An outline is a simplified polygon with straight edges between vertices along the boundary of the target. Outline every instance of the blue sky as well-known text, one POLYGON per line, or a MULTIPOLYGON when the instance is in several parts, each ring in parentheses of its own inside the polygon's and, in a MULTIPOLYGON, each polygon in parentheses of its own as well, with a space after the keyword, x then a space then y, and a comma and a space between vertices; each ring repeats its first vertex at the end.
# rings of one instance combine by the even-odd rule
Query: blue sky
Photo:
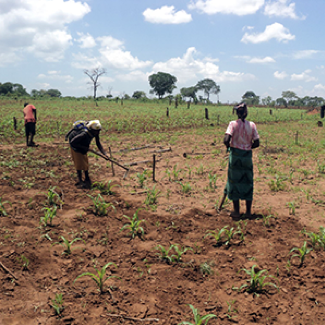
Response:
POLYGON ((85 96, 92 95, 90 80, 84 73, 84 69, 105 68, 107 73, 101 77, 97 96, 110 94, 114 96, 130 95, 139 90, 151 97, 148 76, 159 71, 169 73, 178 78, 174 95, 180 92, 180 88, 193 86, 200 80, 207 78, 213 79, 220 87, 220 102, 238 102, 246 91, 254 91, 261 99, 270 96, 274 99, 281 97, 282 91, 291 90, 299 96, 325 96, 325 61, 324 24, 325 0, 129 0, 0 0, 0 82, 21 83, 29 92, 33 89, 59 89, 63 96, 85 96))

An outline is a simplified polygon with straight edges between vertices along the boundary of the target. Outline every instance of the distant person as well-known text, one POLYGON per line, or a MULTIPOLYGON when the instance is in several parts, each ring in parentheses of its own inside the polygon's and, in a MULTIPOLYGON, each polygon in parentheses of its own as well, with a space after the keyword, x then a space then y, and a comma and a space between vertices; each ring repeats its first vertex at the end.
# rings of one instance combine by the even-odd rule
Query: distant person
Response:
POLYGON ((230 215, 235 218, 240 218, 240 200, 246 200, 246 217, 251 218, 251 209, 253 197, 253 172, 252 149, 259 147, 259 137, 256 126, 253 122, 247 121, 246 118, 248 113, 246 103, 241 103, 234 107, 238 117, 237 121, 231 121, 229 124, 224 137, 224 143, 230 152, 229 156, 228 177, 227 183, 225 191, 229 199, 233 201, 233 206, 234 210, 230 215))
POLYGON ((96 145, 103 155, 107 156, 105 151, 102 146, 100 142, 99 135, 101 129, 101 125, 98 119, 92 121, 86 122, 86 125, 84 127, 83 125, 76 127, 69 131, 65 138, 69 139, 69 143, 71 148, 71 153, 75 168, 76 168, 77 172, 78 181, 75 185, 79 188, 91 189, 91 181, 89 177, 89 166, 87 153, 89 149, 92 139, 95 138, 96 140, 96 145), (85 178, 83 182, 82 175, 83 170, 85 174, 85 178))
POLYGON ((36 131, 36 125, 37 117, 36 108, 32 105, 28 103, 26 103, 25 102, 23 111, 24 117, 25 125, 26 145, 30 147, 34 147, 38 146, 33 142, 36 131))

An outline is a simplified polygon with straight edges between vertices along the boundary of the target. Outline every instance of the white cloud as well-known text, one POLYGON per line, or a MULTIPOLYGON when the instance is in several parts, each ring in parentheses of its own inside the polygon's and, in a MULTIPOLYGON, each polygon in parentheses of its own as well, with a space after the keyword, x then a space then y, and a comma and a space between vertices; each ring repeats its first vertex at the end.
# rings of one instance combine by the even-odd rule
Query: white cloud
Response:
POLYGON ((38 75, 38 79, 55 80, 62 81, 66 83, 70 83, 72 82, 74 78, 72 76, 68 75, 61 75, 61 72, 59 71, 48 71, 47 74, 40 74, 38 75))
POLYGON ((246 62, 250 63, 256 63, 260 64, 271 63, 277 62, 271 57, 267 56, 268 57, 260 58, 252 58, 246 62))
POLYGON ((195 9, 203 13, 211 15, 219 13, 224 14, 232 14, 240 16, 256 13, 264 4, 264 0, 194 0, 188 5, 189 9, 195 9))
POLYGON ((277 41, 282 42, 281 41, 285 43, 296 38, 295 37, 294 35, 290 34, 290 31, 281 24, 279 23, 274 23, 274 24, 266 26, 265 31, 261 33, 252 33, 254 34, 245 33, 241 41, 245 43, 253 43, 255 44, 268 41, 272 39, 276 39, 277 41))
POLYGON ((15 53, 21 53, 27 49, 28 52, 47 61, 57 61, 63 57, 64 52, 71 44, 72 38, 67 29, 67 25, 82 18, 91 11, 89 5, 76 0, 70 0, 66 1, 62 0, 1 0, 0 23, 0 55, 5 51, 11 51, 15 53))
POLYGON ((273 72, 275 73, 273 74, 275 78, 282 80, 286 78, 288 76, 286 72, 282 71, 284 72, 275 71, 277 72, 273 72))
POLYGON ((127 70, 131 71, 144 68, 152 65, 154 63, 151 61, 142 61, 132 55, 130 51, 126 51, 123 42, 110 36, 105 36, 96 38, 99 43, 99 47, 95 49, 99 52, 94 56, 90 57, 83 53, 75 54, 74 55, 75 60, 73 62, 73 67, 80 69, 90 69, 98 67, 102 67, 109 68, 127 70))
POLYGON ((85 34, 81 33, 77 33, 79 37, 79 39, 76 39, 76 42, 80 43, 80 48, 91 48, 96 46, 96 42, 95 40, 89 33, 85 34))
POLYGON ((294 81, 303 81, 308 82, 315 81, 319 80, 317 78, 309 75, 312 71, 308 69, 309 70, 306 70, 300 74, 292 74, 291 76, 291 80, 294 81))
POLYGON ((192 21, 192 16, 184 11, 185 10, 181 10, 176 12, 174 6, 162 6, 161 8, 157 9, 154 10, 149 8, 144 11, 143 14, 145 20, 151 23, 160 24, 176 24, 187 23, 191 21, 192 21))
MULTIPOLYGON (((286 17, 294 19, 299 19, 299 18, 295 12, 295 3, 290 3, 290 0, 278 0, 276 1, 270 1, 265 5, 264 14, 271 17, 275 16, 276 17, 286 17)), ((306 17, 302 17, 303 20, 306 17)))
POLYGON ((205 78, 211 78, 216 82, 237 81, 250 80, 255 78, 255 76, 250 74, 246 74, 241 72, 220 71, 219 66, 212 62, 211 63, 211 58, 196 59, 194 57, 197 52, 195 48, 193 47, 187 49, 186 53, 181 57, 176 58, 172 58, 165 62, 158 62, 154 64, 152 73, 156 73, 160 71, 166 72, 176 76, 180 84, 183 84, 189 86, 193 83, 195 83, 199 80, 205 78))
POLYGON ((319 51, 317 50, 301 50, 303 51, 298 51, 293 54, 293 58, 296 59, 306 59, 310 58, 315 54, 319 53, 319 51))
POLYGON ((124 81, 139 81, 148 82, 148 80, 149 74, 138 70, 137 71, 133 71, 128 74, 121 74, 117 75, 117 79, 124 81))

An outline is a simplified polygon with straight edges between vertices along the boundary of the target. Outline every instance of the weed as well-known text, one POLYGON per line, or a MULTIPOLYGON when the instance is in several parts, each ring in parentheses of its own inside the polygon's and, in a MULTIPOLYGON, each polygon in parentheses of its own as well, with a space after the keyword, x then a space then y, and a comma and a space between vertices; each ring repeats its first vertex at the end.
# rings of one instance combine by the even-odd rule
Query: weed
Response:
POLYGON ((148 206, 153 205, 157 203, 158 195, 159 197, 160 191, 157 189, 156 188, 155 184, 152 189, 148 189, 147 194, 147 196, 145 200, 144 204, 148 206))
POLYGON ((115 266, 117 268, 116 264, 112 263, 114 262, 109 262, 100 269, 102 270, 98 270, 94 265, 94 269, 96 270, 97 274, 96 273, 86 272, 80 275, 74 280, 73 284, 80 278, 86 276, 92 277, 90 278, 93 280, 94 280, 98 287, 98 289, 101 295, 104 291, 104 283, 108 280, 112 278, 118 278, 119 280, 119 277, 115 276, 109 276, 105 278, 106 269, 111 265, 115 266))
POLYGON ((70 242, 62 236, 61 235, 62 242, 56 242, 51 245, 55 245, 57 244, 61 245, 66 248, 65 249, 62 254, 70 255, 72 252, 72 250, 74 250, 78 248, 79 247, 76 247, 72 249, 71 246, 77 241, 83 241, 85 244, 85 241, 81 238, 76 238, 74 239, 70 242))
POLYGON ((138 213, 140 209, 138 209, 134 214, 132 218, 125 215, 123 215, 123 217, 128 219, 129 221, 130 222, 124 225, 123 226, 120 231, 122 231, 126 229, 129 230, 129 235, 131 235, 131 238, 134 239, 136 235, 137 236, 140 236, 140 237, 144 235, 144 229, 139 225, 143 222, 145 222, 145 220, 144 219, 140 220, 138 218, 138 213))
POLYGON ((217 318, 217 316, 213 314, 208 314, 204 316, 201 317, 198 310, 193 307, 194 306, 190 304, 188 305, 191 309, 194 317, 194 323, 184 321, 178 324, 179 325, 207 325, 210 319, 215 318, 217 318))
POLYGON ((211 190, 215 190, 217 188, 216 184, 217 178, 217 174, 212 175, 210 171, 208 175, 209 181, 209 187, 211 190))
POLYGON ((199 269, 200 267, 200 272, 203 276, 204 277, 208 275, 211 275, 212 273, 211 267, 210 263, 206 262, 202 262, 204 263, 201 263, 199 269))
POLYGON ((285 188, 284 180, 287 178, 283 177, 280 177, 277 173, 275 176, 275 180, 270 180, 268 183, 270 190, 276 192, 284 190, 285 188))
POLYGON ((147 180, 147 176, 148 172, 149 171, 145 170, 141 173, 137 173, 136 176, 138 180, 140 188, 143 188, 144 186, 145 181, 147 180))
POLYGON ((22 265, 22 269, 24 270, 28 270, 29 264, 30 263, 29 259, 22 254, 19 258, 19 262, 20 261, 22 265))

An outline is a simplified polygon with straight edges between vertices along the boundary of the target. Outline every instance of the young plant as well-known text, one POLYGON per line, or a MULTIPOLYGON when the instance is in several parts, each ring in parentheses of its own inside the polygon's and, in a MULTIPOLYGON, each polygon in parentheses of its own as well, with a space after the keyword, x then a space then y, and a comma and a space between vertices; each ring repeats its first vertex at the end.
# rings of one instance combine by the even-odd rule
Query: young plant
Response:
POLYGON ((62 204, 62 203, 60 195, 55 191, 56 187, 54 186, 49 188, 47 194, 47 203, 52 206, 54 206, 59 205, 61 208, 62 204))
POLYGON ((214 191, 217 187, 216 184, 217 178, 217 174, 215 174, 213 175, 210 171, 208 175, 209 181, 209 188, 214 191))
POLYGON ((95 269, 97 273, 86 272, 80 275, 74 280, 73 284, 80 278, 85 276, 89 276, 97 285, 100 293, 101 295, 104 291, 104 283, 108 280, 112 278, 118 278, 119 280, 119 277, 115 276, 109 276, 105 278, 106 270, 111 264, 117 268, 116 264, 112 263, 114 262, 109 262, 100 269, 102 270, 98 270, 94 265, 94 269, 95 269))
POLYGON ((242 289, 246 289, 243 291, 246 291, 250 293, 253 293, 257 295, 259 293, 264 293, 268 291, 266 288, 268 286, 273 287, 279 290, 279 288, 275 283, 271 282, 266 282, 264 281, 268 278, 275 278, 276 280, 276 277, 269 275, 266 274, 269 272, 266 270, 261 270, 256 273, 254 268, 258 265, 253 265, 251 269, 250 270, 246 269, 242 269, 239 271, 243 271, 251 277, 245 281, 249 282, 244 284, 237 290, 241 291, 242 289), (266 275, 262 275, 265 273, 266 275))
POLYGON ((85 244, 85 241, 81 238, 76 238, 74 239, 70 242, 62 236, 61 235, 62 242, 56 242, 51 245, 57 245, 57 244, 61 245, 65 248, 62 254, 70 255, 73 252, 71 251, 81 247, 76 247, 72 249, 71 246, 77 241, 83 241, 85 244))
POLYGON ((173 176, 174 181, 177 181, 179 179, 179 175, 182 170, 183 169, 177 169, 177 164, 173 166, 172 174, 173 176))
POLYGON ((116 193, 111 190, 115 187, 120 186, 117 184, 112 184, 113 180, 109 180, 109 181, 102 183, 104 182, 94 182, 92 186, 93 188, 97 188, 103 196, 104 195, 113 195, 116 193))
POLYGON ((52 221, 53 223, 53 219, 56 215, 57 211, 57 206, 54 206, 50 208, 48 207, 47 207, 42 210, 46 210, 44 212, 44 217, 41 217, 40 220, 40 226, 44 226, 45 227, 49 226, 51 227, 53 226, 52 221))
POLYGON ((63 295, 60 293, 55 295, 55 299, 52 299, 52 306, 54 310, 56 315, 60 315, 64 309, 65 307, 63 305, 64 301, 63 299, 63 295))
POLYGON ((0 197, 0 216, 6 216, 8 215, 6 210, 4 206, 4 204, 10 204, 11 207, 11 203, 8 201, 2 201, 2 197, 0 197))
POLYGON ((290 259, 290 262, 294 257, 298 257, 300 261, 300 265, 298 266, 302 266, 306 257, 306 255, 310 253, 313 249, 311 248, 307 248, 307 243, 308 242, 304 241, 303 246, 301 248, 295 247, 291 249, 289 254, 293 253, 293 252, 297 251, 298 253, 292 255, 290 259))
POLYGON ((232 319, 237 316, 231 315, 238 312, 239 311, 235 308, 233 308, 236 301, 237 300, 231 300, 230 302, 226 301, 226 302, 228 306, 228 308, 226 316, 227 316, 230 321, 232 319))
POLYGON ((200 264, 200 272, 203 276, 204 277, 208 275, 212 274, 211 266, 210 263, 206 262, 204 262, 200 264))
POLYGON ((28 270, 30 260, 29 262, 29 259, 22 254, 19 259, 22 265, 22 269, 24 270, 28 270))
POLYGON ((174 245, 170 245, 170 246, 167 250, 164 246, 160 245, 157 245, 155 248, 155 249, 160 251, 160 253, 156 253, 159 257, 161 260, 165 261, 169 264, 173 262, 173 260, 172 256, 169 256, 170 251, 173 249, 174 245))
POLYGON ((157 189, 156 188, 155 184, 152 189, 148 189, 147 194, 147 196, 145 200, 144 204, 148 206, 153 205, 157 203, 158 195, 159 197, 160 191, 157 189))
POLYGON ((295 215, 296 206, 294 201, 290 202, 288 202, 287 205, 289 209, 289 214, 291 215, 295 215))
POLYGON ((115 209, 114 205, 111 203, 107 203, 99 193, 97 196, 98 197, 91 197, 93 196, 87 194, 88 198, 89 196, 93 202, 94 206, 94 210, 93 211, 95 215, 99 216, 103 216, 107 215, 109 206, 110 207, 114 207, 112 208, 115 209))
POLYGON ((268 182, 268 184, 270 188, 270 190, 276 192, 281 191, 285 189, 285 185, 284 182, 285 178, 284 177, 280 177, 277 173, 275 176, 275 180, 273 180, 273 179, 268 182))
POLYGON ((216 241, 216 245, 223 245, 221 244, 225 241, 224 240, 222 237, 223 234, 226 230, 228 226, 228 225, 226 226, 219 230, 219 229, 216 231, 210 230, 206 231, 209 232, 204 236, 204 240, 207 237, 213 237, 216 241))
POLYGON ((147 176, 148 172, 149 171, 145 170, 141 173, 137 173, 136 176, 138 180, 140 188, 143 188, 144 186, 145 181, 147 180, 147 176))
POLYGON ((140 237, 144 235, 144 229, 139 225, 143 222, 145 222, 145 219, 139 220, 138 215, 138 213, 140 209, 138 209, 134 214, 132 218, 125 215, 123 215, 123 217, 128 219, 129 221, 130 222, 124 225, 123 226, 120 231, 122 231, 126 229, 129 230, 129 234, 133 240, 135 237, 136 236, 140 236, 140 237))
POLYGON ((181 189, 182 193, 187 194, 190 192, 191 192, 192 188, 190 184, 189 183, 183 184, 183 183, 179 181, 180 182, 176 182, 181 185, 182 189, 182 191, 181 189))
POLYGON ((204 316, 201 317, 198 310, 193 307, 193 305, 189 304, 188 306, 190 307, 193 313, 194 319, 194 323, 190 322, 184 321, 178 324, 179 325, 207 325, 210 319, 215 318, 217 318, 218 317, 214 314, 208 314, 204 316))
POLYGON ((182 256, 185 252, 189 250, 193 251, 193 249, 189 247, 183 247, 178 244, 174 244, 173 246, 174 250, 176 253, 176 255, 174 254, 171 256, 172 260, 177 262, 181 262, 182 258, 182 256))
POLYGON ((272 218, 275 219, 277 218, 273 215, 266 215, 268 216, 262 215, 263 219, 263 225, 266 227, 270 227, 270 221, 272 218))

